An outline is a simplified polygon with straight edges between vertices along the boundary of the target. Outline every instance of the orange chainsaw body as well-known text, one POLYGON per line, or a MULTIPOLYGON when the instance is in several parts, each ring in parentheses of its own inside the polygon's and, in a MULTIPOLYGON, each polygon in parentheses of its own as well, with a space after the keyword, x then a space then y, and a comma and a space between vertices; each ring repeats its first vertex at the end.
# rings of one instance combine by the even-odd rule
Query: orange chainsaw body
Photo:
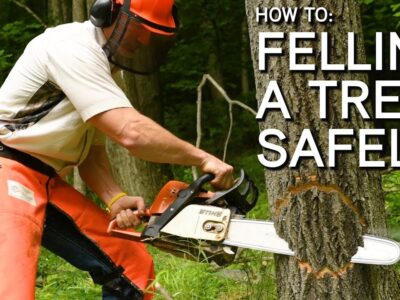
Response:
MULTIPOLYGON (((149 213, 148 217, 155 215, 159 215, 165 212, 168 207, 176 200, 180 191, 185 189, 189 187, 189 184, 179 181, 173 180, 166 183, 162 188, 155 198, 154 201, 148 211, 149 213)), ((206 199, 211 198, 215 193, 208 191, 200 192, 195 197, 200 198, 206 199)))
POLYGON ((258 194, 256 188, 242 170, 241 175, 233 187, 225 191, 211 192, 203 189, 203 185, 212 180, 213 175, 209 174, 205 174, 189 185, 183 182, 174 180, 167 182, 162 188, 155 198, 151 206, 141 216, 143 220, 146 220, 145 227, 141 232, 131 229, 122 229, 118 228, 115 220, 110 223, 108 230, 110 234, 126 239, 148 243, 162 250, 184 258, 192 259, 200 261, 214 261, 220 265, 230 263, 234 258, 236 251, 235 247, 231 248, 224 246, 219 242, 208 240, 203 240, 191 238, 186 238, 182 236, 164 233, 162 229, 173 220, 186 207, 193 204, 208 206, 215 206, 226 209, 230 209, 231 212, 238 214, 243 215, 255 205, 258 194), (248 202, 245 200, 249 194, 252 194, 252 201, 248 202), (241 191, 242 182, 245 190, 241 191))

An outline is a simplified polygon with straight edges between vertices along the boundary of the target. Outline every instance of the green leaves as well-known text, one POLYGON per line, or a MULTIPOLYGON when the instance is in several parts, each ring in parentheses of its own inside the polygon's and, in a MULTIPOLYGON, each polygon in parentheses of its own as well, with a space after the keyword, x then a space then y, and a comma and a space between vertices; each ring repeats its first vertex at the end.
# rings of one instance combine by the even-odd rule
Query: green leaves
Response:
POLYGON ((393 15, 394 17, 399 18, 398 20, 397 27, 395 28, 399 28, 400 26, 400 3, 395 4, 391 5, 392 10, 394 14, 393 15))
POLYGON ((8 23, 0 28, 0 83, 2 83, 18 58, 22 53, 27 43, 35 36, 40 33, 42 29, 41 25, 36 23, 27 23, 23 21, 16 21, 14 22, 8 23))
POLYGON ((368 5, 374 2, 374 0, 361 0, 361 3, 365 5, 368 5))
POLYGON ((6 54, 5 50, 3 49, 1 50, 0 51, 0 72, 4 72, 2 71, 6 70, 11 67, 12 63, 10 62, 11 60, 12 55, 10 54, 6 54))
POLYGON ((391 234, 396 239, 400 240, 400 171, 396 171, 387 174, 383 176, 382 180, 382 184, 385 195, 386 205, 386 209, 388 216, 388 223, 391 234))

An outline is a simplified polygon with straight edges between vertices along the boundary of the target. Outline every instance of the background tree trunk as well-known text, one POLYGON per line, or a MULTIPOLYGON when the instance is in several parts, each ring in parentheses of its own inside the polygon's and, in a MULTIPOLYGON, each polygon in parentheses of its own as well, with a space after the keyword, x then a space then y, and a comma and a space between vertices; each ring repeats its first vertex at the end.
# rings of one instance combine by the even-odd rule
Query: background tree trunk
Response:
POLYGON ((49 24, 53 25, 56 24, 60 24, 67 23, 72 21, 72 0, 66 0, 62 1, 54 0, 48 0, 48 8, 49 24))
MULTIPOLYGON (((73 0, 70 3, 72 7, 72 21, 77 22, 82 22, 86 20, 87 19, 87 15, 86 0, 73 0)), ((76 167, 74 168, 73 177, 73 184, 74 188, 83 194, 87 194, 88 189, 85 183, 82 179, 79 174, 78 168, 76 167)))
POLYGON ((72 11, 73 21, 82 22, 86 20, 87 20, 88 16, 87 9, 87 5, 86 0, 72 0, 72 5, 73 13, 72 11))
POLYGON ((241 49, 241 92, 243 95, 247 95, 250 91, 249 77, 248 66, 250 58, 249 57, 249 50, 248 48, 249 40, 247 23, 247 19, 243 19, 242 24, 242 30, 241 35, 242 33, 241 42, 242 40, 241 49))
MULTIPOLYGON (((285 299, 397 299, 400 292, 399 278, 394 268, 371 266, 357 264, 353 266, 348 263, 362 241, 361 236, 366 232, 382 236, 386 236, 386 219, 379 173, 358 168, 359 149, 357 145, 352 145, 356 150, 352 153, 340 154, 337 158, 337 169, 318 169, 313 160, 302 160, 296 169, 284 168, 276 171, 266 170, 265 174, 270 206, 279 235, 286 240, 296 253, 296 257, 276 256, 277 287, 280 298, 285 299)), ((288 138, 284 145, 291 158, 303 129, 309 127, 319 145, 323 159, 327 162, 328 146, 328 128, 354 128, 356 133, 360 128, 370 128, 373 124, 367 124, 353 108, 350 121, 341 120, 341 94, 338 89, 328 95, 328 120, 319 120, 319 96, 316 90, 309 89, 307 80, 360 80, 367 82, 366 75, 353 73, 295 73, 289 71, 288 50, 288 37, 285 42, 275 41, 270 43, 270 47, 282 47, 285 55, 280 57, 268 57, 268 71, 263 73, 255 71, 258 102, 262 99, 269 80, 278 80, 292 115, 292 121, 286 121, 280 112, 269 112, 260 129, 275 128, 281 130, 288 138)), ((272 1, 246 0, 246 6, 254 69, 258 71, 258 31, 290 32, 294 31, 309 32, 329 32, 334 39, 331 56, 331 63, 346 63, 347 43, 347 32, 358 32, 358 57, 360 63, 365 61, 359 6, 356 0, 327 1, 329 0, 308 1, 307 6, 325 7, 335 15, 335 22, 329 25, 307 22, 304 15, 299 24, 257 24, 255 16, 255 8, 278 6, 286 7, 300 5, 300 1, 272 1)), ((320 53, 318 45, 319 37, 315 42, 305 41, 301 43, 303 47, 311 47, 315 49, 315 55, 301 58, 301 63, 316 63, 318 68, 320 53)), ((276 153, 265 153, 268 160, 276 160, 276 153)), ((355 144, 352 140, 342 140, 346 143, 355 144)))

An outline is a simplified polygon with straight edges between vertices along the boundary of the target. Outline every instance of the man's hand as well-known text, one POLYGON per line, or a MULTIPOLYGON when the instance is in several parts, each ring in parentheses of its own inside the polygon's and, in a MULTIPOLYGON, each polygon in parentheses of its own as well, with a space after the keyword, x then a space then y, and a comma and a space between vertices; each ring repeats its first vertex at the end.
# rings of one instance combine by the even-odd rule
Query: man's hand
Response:
POLYGON ((209 154, 204 160, 200 167, 201 171, 205 173, 210 173, 214 174, 215 178, 210 182, 215 188, 220 189, 226 189, 231 188, 234 182, 233 175, 233 167, 227 164, 215 157, 209 154))
POLYGON ((117 201, 112 205, 110 209, 110 213, 112 218, 116 218, 117 223, 119 228, 125 228, 138 226, 141 222, 140 218, 139 216, 145 212, 145 205, 144 201, 142 197, 128 196, 124 196, 117 201))

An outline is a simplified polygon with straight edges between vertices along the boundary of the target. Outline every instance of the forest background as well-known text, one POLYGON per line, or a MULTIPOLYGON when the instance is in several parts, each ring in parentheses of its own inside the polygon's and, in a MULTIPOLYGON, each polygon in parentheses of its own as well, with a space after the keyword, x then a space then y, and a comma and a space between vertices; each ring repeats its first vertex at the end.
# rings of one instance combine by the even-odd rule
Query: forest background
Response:
MULTIPOLYGON (((149 113, 157 115, 156 119, 180 138, 196 143, 196 110, 197 88, 204 74, 210 74, 227 92, 232 99, 237 99, 256 110, 255 90, 244 1, 221 0, 217 1, 176 0, 182 25, 175 46, 170 52, 167 61, 156 78, 151 79, 158 93, 152 97, 157 103, 158 111, 149 113)), ((254 251, 244 251, 233 265, 225 269, 212 265, 185 261, 151 249, 155 259, 158 275, 157 280, 174 299, 273 299, 277 297, 274 278, 274 261, 272 255, 254 251)), ((3 81, 28 42, 47 27, 77 19, 74 15, 73 1, 31 0, 0 0, 0 85, 3 81)), ((100 288, 92 284, 87 274, 79 272, 43 249, 37 280, 37 299, 100 299, 100 288)), ((233 110, 234 124, 228 147, 226 160, 237 168, 244 168, 255 181, 262 192, 266 190, 264 171, 255 157, 261 152, 258 142, 259 126, 253 115, 236 106, 233 110)), ((202 148, 222 158, 226 135, 229 129, 229 116, 228 107, 221 94, 209 84, 203 90, 203 112, 202 148)), ((379 1, 362 0, 362 21, 368 63, 374 64, 375 32, 400 31, 400 0, 379 1)), ((392 170, 385 170, 381 181, 385 192, 386 209, 391 237, 400 240, 400 173, 392 170)), ((193 179, 191 169, 172 166, 172 170, 162 171, 165 176, 189 182, 193 179)), ((249 217, 265 219, 269 217, 265 191, 260 195, 259 204, 249 217)), ((400 80, 400 72, 369 73, 369 80, 400 80)), ((387 121, 375 127, 400 128, 399 122, 387 121)), ((126 172, 123 181, 133 180, 126 172)), ((158 187, 154 187, 154 191, 149 192, 150 197, 158 187)), ((399 111, 398 105, 391 110, 399 111)), ((135 87, 139 89, 143 82, 135 87)), ((143 110, 150 109, 144 105, 143 110)), ((83 186, 84 192, 89 193, 83 186)))

